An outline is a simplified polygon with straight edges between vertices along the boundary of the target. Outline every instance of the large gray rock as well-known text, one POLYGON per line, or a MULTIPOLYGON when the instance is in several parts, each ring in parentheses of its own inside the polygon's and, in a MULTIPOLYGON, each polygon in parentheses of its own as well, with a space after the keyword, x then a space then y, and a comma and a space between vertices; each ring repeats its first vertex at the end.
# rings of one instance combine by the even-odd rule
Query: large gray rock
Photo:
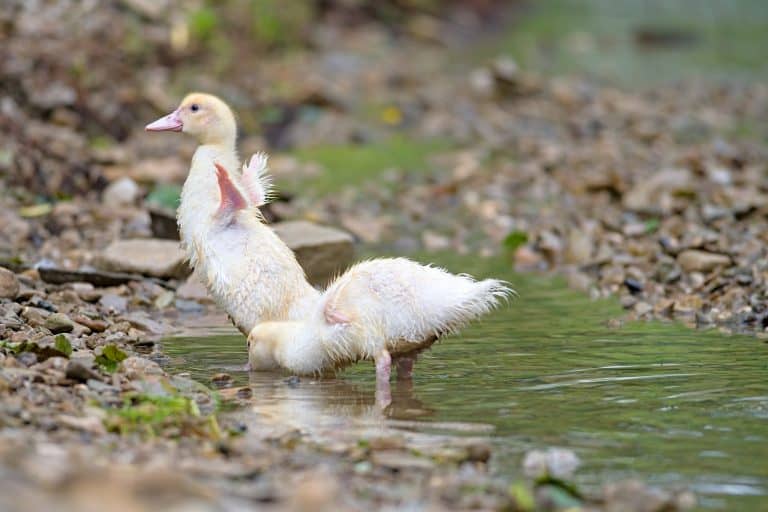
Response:
POLYGON ((298 261, 305 271, 310 282, 314 284, 324 284, 336 274, 344 270, 352 261, 354 254, 353 237, 345 231, 304 221, 287 221, 273 224, 272 227, 280 238, 295 252, 298 261))
POLYGON ((18 295, 20 288, 19 282, 14 273, 4 268, 0 267, 0 298, 6 298, 13 299, 18 295))
POLYGON ((191 270, 187 264, 185 255, 177 241, 156 239, 133 239, 115 241, 106 248, 101 255, 98 262, 103 269, 112 271, 137 273, 149 276, 164 278, 184 278, 190 274, 191 270))

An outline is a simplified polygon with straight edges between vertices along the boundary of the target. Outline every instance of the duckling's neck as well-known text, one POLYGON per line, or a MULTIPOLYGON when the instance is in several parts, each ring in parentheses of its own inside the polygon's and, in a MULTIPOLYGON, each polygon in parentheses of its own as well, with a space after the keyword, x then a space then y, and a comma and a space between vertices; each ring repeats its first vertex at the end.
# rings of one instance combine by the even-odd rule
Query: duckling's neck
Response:
POLYGON ((198 147, 193 156, 189 174, 183 186, 177 217, 182 242, 194 267, 199 256, 199 248, 204 244, 212 218, 219 205, 219 199, 214 162, 218 162, 236 178, 239 164, 237 153, 234 146, 234 141, 218 144, 205 144, 198 147))

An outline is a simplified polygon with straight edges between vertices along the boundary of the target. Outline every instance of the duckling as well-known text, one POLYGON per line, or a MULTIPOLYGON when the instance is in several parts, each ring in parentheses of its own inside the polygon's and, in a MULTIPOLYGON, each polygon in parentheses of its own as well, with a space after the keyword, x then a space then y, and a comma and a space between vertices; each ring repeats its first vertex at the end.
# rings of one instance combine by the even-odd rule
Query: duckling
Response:
POLYGON ((146 126, 146 131, 170 131, 190 134, 198 140, 199 146, 194 154, 188 176, 183 186, 177 217, 182 243, 191 264, 221 307, 227 311, 237 328, 246 336, 258 322, 268 320, 287 320, 301 318, 320 293, 309 284, 293 253, 263 221, 258 208, 269 200, 271 187, 267 175, 267 156, 258 152, 238 174, 239 160, 236 149, 237 128, 234 115, 225 102, 209 94, 193 93, 186 96, 176 110, 146 126))
POLYGON ((397 362, 398 378, 410 378, 415 354, 431 346, 442 335, 453 333, 470 322, 497 307, 501 300, 515 293, 506 283, 495 279, 476 280, 467 275, 455 275, 435 266, 419 264, 404 258, 370 260, 357 264, 331 284, 306 318, 296 321, 269 321, 257 324, 248 336, 249 364, 254 370, 281 367, 297 374, 316 374, 338 369, 360 360, 374 359, 376 368, 377 388, 388 386, 393 358, 397 362))

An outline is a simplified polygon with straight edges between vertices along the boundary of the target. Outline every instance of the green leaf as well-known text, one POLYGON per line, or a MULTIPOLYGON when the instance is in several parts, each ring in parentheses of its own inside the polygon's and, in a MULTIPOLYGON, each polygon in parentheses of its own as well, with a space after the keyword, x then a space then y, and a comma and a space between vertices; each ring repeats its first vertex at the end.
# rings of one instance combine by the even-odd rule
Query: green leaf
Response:
POLYGON ((108 359, 117 363, 121 362, 127 358, 127 354, 116 346, 115 344, 109 344, 103 348, 102 354, 108 359))
POLYGON ((649 234, 654 232, 657 231, 660 225, 660 220, 657 218, 652 218, 645 221, 645 231, 649 234))
POLYGON ((522 512, 526 512, 533 511, 535 507, 535 501, 531 492, 525 484, 518 482, 511 485, 509 492, 515 506, 515 510, 522 512))
POLYGON ((72 354, 73 349, 69 341, 65 335, 60 334, 55 337, 54 346, 56 349, 64 354, 68 357, 72 354))
POLYGON ((112 373, 116 371, 120 362, 127 358, 127 354, 121 350, 114 344, 109 344, 102 349, 102 354, 95 358, 95 362, 103 368, 106 372, 112 373))
POLYGON ((174 209, 178 207, 180 201, 181 187, 175 184, 157 184, 146 198, 147 202, 159 205, 167 208, 174 209))
POLYGON ((528 242, 528 234, 522 231, 516 230, 509 233, 505 238, 503 242, 503 245, 505 249, 511 252, 515 251, 520 247, 524 245, 528 242))

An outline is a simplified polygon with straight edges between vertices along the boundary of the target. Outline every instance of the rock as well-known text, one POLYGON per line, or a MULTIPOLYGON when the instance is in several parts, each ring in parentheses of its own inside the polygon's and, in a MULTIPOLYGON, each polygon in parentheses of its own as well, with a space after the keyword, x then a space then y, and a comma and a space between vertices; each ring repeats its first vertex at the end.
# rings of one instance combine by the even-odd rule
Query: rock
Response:
POLYGON ((564 257, 566 262, 582 265, 590 261, 593 247, 593 241, 587 234, 579 230, 572 230, 568 235, 564 257))
POLYGON ((122 361, 120 368, 122 373, 123 373, 130 379, 141 379, 150 375, 162 375, 163 371, 159 365, 153 361, 139 356, 131 356, 122 361))
POLYGON ((654 174, 651 178, 636 184, 623 198, 623 205, 633 211, 657 213, 669 210, 669 200, 673 194, 693 191, 693 175, 688 169, 665 169, 654 174))
POLYGON ((82 325, 89 328, 92 332, 102 332, 106 330, 110 325, 105 321, 100 319, 94 319, 82 314, 78 314, 73 317, 73 320, 82 325))
POLYGON ((570 450, 561 448, 550 448, 545 451, 541 450, 533 450, 525 454, 523 465, 523 469, 526 476, 533 478, 540 478, 548 475, 560 479, 567 479, 571 477, 577 468, 581 465, 581 461, 575 453, 570 450))
POLYGON ((605 505, 605 510, 609 512, 629 511, 644 512, 656 512, 685 509, 695 505, 695 499, 691 502, 690 493, 681 493, 682 499, 665 491, 651 488, 636 480, 627 480, 606 485, 603 490, 603 498, 605 505))
POLYGON ((122 319, 127 321, 134 327, 141 330, 155 335, 159 335, 165 332, 164 326, 160 323, 152 319, 145 313, 134 313, 129 315, 125 315, 122 319))
POLYGON ((126 298, 115 294, 105 294, 100 298, 99 303, 107 312, 112 314, 121 313, 126 311, 128 302, 126 298))
POLYGON ((88 283, 100 287, 105 287, 116 286, 137 280, 141 280, 142 276, 136 274, 132 274, 91 270, 67 270, 51 267, 39 267, 38 270, 40 277, 43 281, 53 284, 78 283, 88 283))
POLYGON ((708 272, 718 267, 726 267, 731 265, 731 258, 726 255, 691 249, 681 252, 677 257, 677 261, 685 272, 708 272))
POLYGON ((20 289, 20 285, 18 280, 14 273, 0 266, 0 298, 13 299, 18 295, 20 289))
POLYGON ((473 93, 480 97, 488 98, 494 95, 496 91, 495 86, 495 80, 491 71, 485 68, 479 68, 472 71, 469 76, 469 84, 473 93))
POLYGON ((129 176, 140 183, 179 183, 184 180, 188 172, 189 164, 181 158, 176 156, 153 159, 145 159, 126 169, 122 168, 116 171, 116 173, 129 176))
POLYGON ((79 360, 71 360, 67 366, 65 374, 67 378, 77 382, 83 383, 88 381, 90 379, 99 379, 101 378, 98 373, 79 360))
POLYGON ((156 206, 151 206, 149 211, 152 235, 157 238, 172 240, 180 240, 176 216, 176 214, 173 210, 156 206))
POLYGON ((129 206, 135 204, 140 195, 140 189, 136 182, 129 177, 123 177, 109 184, 102 194, 102 203, 108 207, 123 206, 129 206))
POLYGON ((109 245, 102 253, 98 261, 101 267, 107 270, 122 272, 131 272, 161 278, 184 278, 192 272, 186 262, 186 257, 178 242, 159 239, 132 239, 130 240, 118 240, 109 245))
POLYGON ((233 382, 233 377, 226 373, 218 373, 211 376, 211 381, 214 386, 218 388, 226 387, 230 386, 233 382))
POLYGON ((634 309, 635 312, 638 317, 646 315, 653 311, 653 307, 649 303, 645 302, 639 302, 635 304, 634 309))
POLYGON ((91 416, 79 417, 67 415, 59 415, 57 418, 57 422, 62 425, 76 430, 80 430, 98 435, 107 433, 101 419, 95 416, 91 416))
POLYGON ((371 456, 371 461, 374 465, 381 466, 391 469, 397 470, 412 469, 423 471, 433 469, 435 465, 431 460, 413 455, 404 451, 394 450, 383 450, 374 452, 371 456))
POLYGON ((184 300, 191 300, 203 303, 212 303, 213 301, 206 288, 197 275, 193 273, 177 290, 176 293, 177 298, 184 300))
POLYGON ((163 309, 171 305, 175 299, 175 293, 169 290, 165 290, 156 297, 153 303, 156 309, 163 309))
POLYGON ((582 272, 571 272, 566 275, 568 286, 573 289, 584 292, 589 292, 592 285, 592 279, 586 274, 582 272))
POLYGON ((540 270, 543 264, 543 260, 540 254, 528 245, 525 245, 518 248, 514 253, 515 271, 522 272, 536 270, 540 270))
POLYGON ((351 235, 338 229, 319 225, 304 221, 288 221, 277 223, 272 226, 277 234, 295 253, 298 261, 304 269, 310 282, 318 284, 328 281, 331 277, 345 269, 351 262, 354 255, 353 239, 351 235))
POLYGON ((21 317, 26 320, 29 325, 33 327, 39 327, 44 325, 46 319, 51 313, 43 309, 30 306, 22 308, 21 317))
POLYGON ((43 326, 49 330, 54 334, 57 334, 70 332, 75 328, 75 323, 66 315, 62 313, 53 313, 45 319, 43 326))

